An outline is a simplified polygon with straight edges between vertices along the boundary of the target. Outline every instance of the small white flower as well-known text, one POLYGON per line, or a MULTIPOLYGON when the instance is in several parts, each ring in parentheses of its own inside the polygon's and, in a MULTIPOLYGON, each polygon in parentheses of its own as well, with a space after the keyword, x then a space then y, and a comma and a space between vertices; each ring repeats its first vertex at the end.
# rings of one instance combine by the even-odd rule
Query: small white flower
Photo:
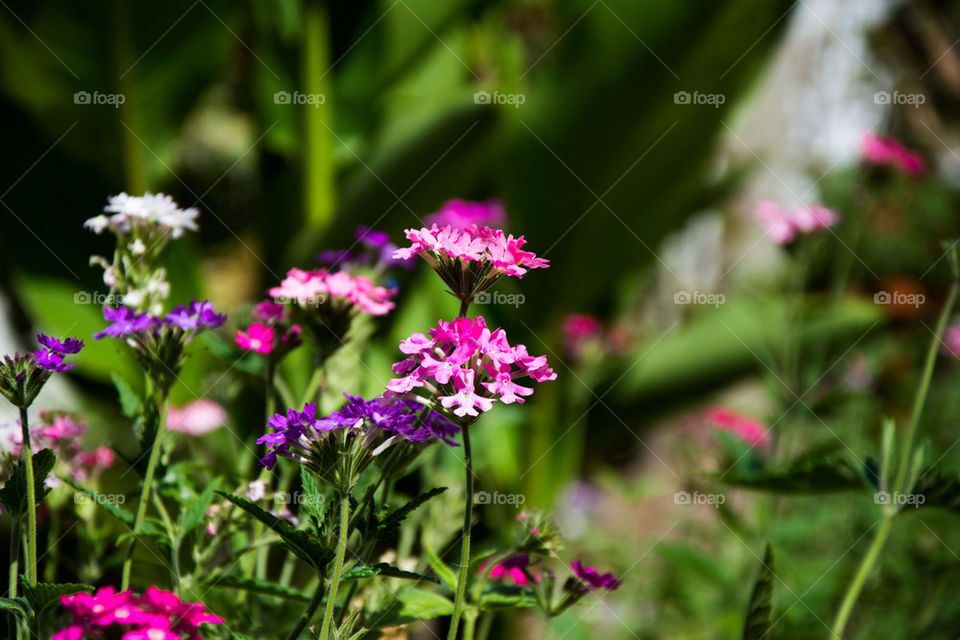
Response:
POLYGON ((104 272, 103 279, 105 284, 110 287, 114 287, 118 284, 117 269, 115 266, 108 266, 104 272))
POLYGON ((143 303, 146 298, 146 293, 141 290, 134 289, 126 293, 123 297, 123 301, 125 305, 133 307, 138 307, 143 303))
POLYGON ((249 488, 245 495, 247 499, 255 502, 264 498, 266 494, 265 491, 265 482, 261 480, 256 480, 249 483, 249 488))
POLYGON ((149 295, 165 299, 169 296, 170 290, 170 283, 165 280, 162 276, 153 278, 146 283, 146 290, 149 295))
POLYGON ((129 249, 133 255, 142 256, 146 251, 146 246, 141 239, 137 238, 134 242, 129 245, 129 249))
POLYGON ((95 233, 99 235, 109 226, 110 220, 103 214, 90 218, 84 222, 83 226, 90 229, 95 233))

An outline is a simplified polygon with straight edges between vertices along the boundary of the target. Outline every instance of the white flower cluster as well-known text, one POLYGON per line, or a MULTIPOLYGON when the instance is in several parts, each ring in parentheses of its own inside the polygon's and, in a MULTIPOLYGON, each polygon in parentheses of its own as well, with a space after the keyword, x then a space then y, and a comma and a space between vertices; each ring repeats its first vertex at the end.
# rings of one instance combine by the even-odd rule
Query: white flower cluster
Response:
POLYGON ((179 238, 186 230, 197 231, 196 219, 199 211, 194 208, 180 209, 172 197, 161 193, 155 194, 148 192, 141 196, 133 196, 123 193, 109 198, 109 203, 104 209, 105 213, 114 214, 109 216, 102 214, 87 220, 83 225, 98 234, 108 229, 119 235, 130 233, 135 226, 157 226, 161 232, 166 231, 174 238, 179 238))

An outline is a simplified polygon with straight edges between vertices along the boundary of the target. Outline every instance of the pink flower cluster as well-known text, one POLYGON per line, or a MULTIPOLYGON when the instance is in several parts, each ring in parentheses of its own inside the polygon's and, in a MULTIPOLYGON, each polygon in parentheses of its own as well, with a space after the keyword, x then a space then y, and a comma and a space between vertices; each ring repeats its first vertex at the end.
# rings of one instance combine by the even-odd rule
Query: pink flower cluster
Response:
MULTIPOLYGON (((88 451, 81 448, 81 440, 88 428, 69 414, 61 412, 41 411, 39 415, 40 423, 34 426, 30 430, 32 448, 36 451, 49 448, 56 452, 58 461, 65 467, 68 475, 76 482, 85 482, 91 477, 112 466, 115 460, 115 453, 106 445, 99 445, 96 449, 88 451)), ((22 434, 18 429, 10 432, 10 448, 12 455, 20 457, 22 448, 22 434)), ((52 487, 59 486, 59 480, 52 473, 46 480, 46 485, 52 487)))
POLYGON ((394 251, 394 259, 409 259, 417 255, 421 255, 436 268, 435 260, 444 258, 459 259, 465 262, 478 262, 488 264, 493 268, 509 276, 522 277, 528 269, 549 267, 547 259, 539 258, 533 253, 522 249, 526 242, 523 236, 506 235, 502 230, 480 225, 472 225, 464 229, 434 224, 429 228, 413 229, 405 230, 406 237, 413 245, 394 251))
POLYGON ((222 426, 226 423, 227 413, 225 409, 214 400, 203 398, 181 407, 169 406, 166 425, 169 430, 195 436, 201 436, 222 426))
POLYGON ((300 343, 299 337, 302 330, 299 325, 286 322, 288 314, 283 305, 276 303, 271 300, 266 300, 259 303, 252 314, 260 322, 255 322, 248 326, 246 330, 238 330, 235 339, 237 345, 246 350, 251 350, 261 354, 270 354, 278 345, 291 349, 300 343))
POLYGON ((764 448, 769 444, 768 430, 761 422, 751 417, 724 407, 712 407, 705 412, 704 420, 710 427, 731 433, 750 446, 764 448))
POLYGON ((366 276, 352 275, 345 271, 331 273, 325 269, 306 271, 293 267, 279 286, 269 289, 269 295, 276 299, 297 302, 302 305, 314 303, 330 303, 345 302, 370 315, 384 315, 394 308, 394 303, 390 299, 397 291, 377 285, 366 276))
POLYGON ((483 202, 475 202, 458 199, 451 199, 444 203, 438 212, 427 215, 424 220, 427 225, 449 226, 462 230, 467 229, 474 225, 486 225, 496 227, 503 226, 506 222, 506 213, 500 200, 494 199, 483 202))
POLYGON ((764 227, 767 234, 778 244, 790 244, 795 238, 798 233, 809 233, 834 226, 838 220, 838 216, 833 210, 821 205, 788 209, 773 201, 762 201, 757 205, 756 216, 758 220, 764 227))
POLYGON ((518 385, 514 380, 526 376, 537 382, 556 380, 556 374, 548 365, 546 356, 531 356, 524 345, 511 346, 503 329, 489 330, 483 317, 459 318, 448 322, 441 320, 428 336, 421 333, 414 333, 400 343, 400 350, 409 357, 393 365, 393 373, 403 376, 387 383, 387 391, 397 394, 410 392, 417 388, 423 388, 438 398, 443 407, 461 417, 474 416, 491 409, 495 400, 508 404, 515 402, 522 403, 524 397, 533 394, 533 388, 518 385))
POLYGON ((893 137, 885 137, 869 132, 864 135, 862 143, 862 159, 868 164, 894 167, 908 174, 916 176, 922 175, 926 169, 926 163, 923 157, 919 152, 907 148, 897 139, 893 137))
POLYGON ((84 640, 88 638, 116 637, 122 640, 203 640, 197 629, 203 624, 223 624, 223 619, 206 611, 203 603, 183 603, 176 594, 150 586, 142 596, 136 596, 133 591, 117 592, 111 587, 101 588, 94 594, 81 593, 61 596, 61 603, 73 617, 72 623, 54 635, 51 640, 84 640), (108 636, 103 635, 108 631, 116 633, 108 636))

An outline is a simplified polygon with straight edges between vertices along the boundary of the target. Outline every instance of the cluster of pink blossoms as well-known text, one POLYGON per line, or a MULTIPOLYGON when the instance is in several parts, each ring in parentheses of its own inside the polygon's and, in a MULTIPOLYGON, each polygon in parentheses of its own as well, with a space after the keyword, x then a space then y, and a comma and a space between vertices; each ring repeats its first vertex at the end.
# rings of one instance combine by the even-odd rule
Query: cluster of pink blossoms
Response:
POLYGON ((838 222, 838 216, 833 210, 821 205, 788 209, 773 201, 763 201, 757 204, 756 215, 757 219, 764 227, 767 234, 778 244, 789 244, 794 240, 798 233, 804 234, 832 227, 838 222))
POLYGON ((424 222, 429 225, 448 226, 463 230, 475 225, 486 225, 496 227, 503 226, 506 222, 506 212, 501 202, 496 199, 480 202, 469 201, 458 199, 451 199, 444 203, 438 211, 426 216, 424 222))
POLYGON ((394 257, 398 259, 409 259, 417 255, 424 257, 433 267, 437 269, 437 260, 449 259, 480 263, 491 267, 509 276, 522 277, 528 269, 549 267, 547 259, 539 258, 533 253, 522 249, 526 242, 523 236, 506 235, 502 230, 480 225, 472 225, 464 229, 459 229, 453 226, 441 227, 434 223, 430 228, 412 229, 405 230, 405 234, 412 246, 395 250, 394 257))
POLYGON ((533 388, 518 385, 514 379, 528 377, 539 383, 556 379, 556 374, 548 365, 546 356, 531 356, 524 345, 510 346, 504 329, 489 330, 483 317, 459 318, 450 321, 439 321, 438 326, 430 331, 429 337, 421 333, 415 333, 400 343, 401 352, 408 354, 407 358, 393 365, 393 373, 403 376, 387 383, 387 391, 397 394, 410 392, 417 388, 423 388, 438 398, 443 407, 461 417, 474 416, 491 409, 495 399, 506 404, 524 402, 523 397, 533 394, 533 388))
POLYGON ((203 603, 183 603, 176 594, 150 586, 142 596, 136 596, 132 590, 118 593, 111 587, 101 588, 94 594, 81 593, 61 596, 61 602, 73 618, 72 624, 53 635, 52 640, 85 640, 89 638, 114 637, 124 640, 203 640, 198 630, 201 624, 223 624, 223 619, 206 611, 203 603))
POLYGON ((704 419, 707 425, 713 428, 731 433, 750 446, 764 448, 769 444, 768 430, 761 422, 749 416, 737 412, 725 407, 712 407, 705 412, 704 419))
POLYGON ((215 401, 207 398, 202 398, 181 407, 170 406, 167 415, 166 426, 169 430, 195 436, 201 436, 225 425, 227 418, 227 411, 215 401))
POLYGON ((259 303, 252 314, 257 321, 248 326, 246 330, 238 330, 235 339, 237 345, 246 350, 251 350, 261 354, 269 354, 279 347, 291 349, 299 345, 302 328, 298 325, 287 322, 288 314, 283 306, 270 300, 266 300, 259 303))
POLYGON ((279 286, 269 289, 269 295, 278 300, 294 301, 302 305, 318 303, 332 303, 344 302, 357 307, 360 311, 377 316, 387 314, 395 305, 390 299, 397 291, 377 285, 366 276, 354 275, 344 271, 331 273, 325 269, 306 271, 293 267, 279 286))
POLYGON ((926 164, 924 158, 919 152, 906 148, 900 141, 893 137, 884 137, 869 132, 864 135, 862 143, 862 157, 864 162, 874 165, 894 167, 908 174, 916 176, 922 175, 926 169, 926 164))

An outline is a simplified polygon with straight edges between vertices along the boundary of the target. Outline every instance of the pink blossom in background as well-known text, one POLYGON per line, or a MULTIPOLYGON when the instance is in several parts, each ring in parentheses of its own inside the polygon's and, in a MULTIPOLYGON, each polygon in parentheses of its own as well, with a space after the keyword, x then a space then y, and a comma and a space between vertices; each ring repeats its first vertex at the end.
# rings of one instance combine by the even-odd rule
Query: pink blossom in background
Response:
POLYGON ((587 343, 600 337, 602 332, 602 326, 600 320, 595 316, 587 314, 569 314, 564 317, 562 324, 562 330, 566 351, 575 358, 580 358, 587 343))
POLYGON ((237 345, 243 349, 247 350, 251 350, 261 354, 268 354, 274 349, 274 329, 259 322, 250 325, 246 331, 238 330, 235 339, 237 345))
POLYGON ((210 432, 224 425, 227 418, 227 414, 224 408, 215 401, 208 399, 201 399, 179 408, 173 406, 169 407, 167 417, 167 426, 170 430, 195 436, 200 436, 210 432))
POLYGON ((787 209, 775 201, 762 201, 757 204, 755 216, 772 240, 778 244, 790 244, 796 237, 798 233, 810 233, 834 226, 838 221, 838 216, 833 210, 821 205, 817 205, 787 209))
POLYGON ((768 430, 761 422, 747 415, 739 413, 725 407, 712 407, 705 412, 704 418, 706 423, 713 428, 729 432, 735 435, 750 446, 764 448, 768 447, 769 441, 768 430))
POLYGON ((960 357, 960 324, 955 324, 946 328, 943 340, 944 348, 946 352, 956 357, 960 357))
POLYGON ((271 288, 268 293, 274 298, 295 301, 301 304, 346 302, 371 315, 385 315, 396 305, 390 300, 397 291, 379 286, 365 276, 360 275, 354 276, 345 271, 331 273, 325 269, 305 271, 293 267, 279 286, 271 288))
POLYGON ((922 175, 926 170, 926 163, 924 157, 917 151, 906 148, 899 140, 893 137, 884 137, 867 131, 862 140, 862 159, 868 164, 894 167, 914 176, 922 175))
POLYGON ((502 203, 496 199, 480 202, 475 202, 458 199, 451 199, 444 203, 438 212, 427 215, 424 220, 425 225, 450 226, 463 231, 474 225, 484 225, 494 227, 503 227, 506 223, 506 214, 502 203))
MULTIPOLYGON (((494 565, 490 570, 489 575, 490 579, 499 580, 510 578, 517 586, 527 586, 531 581, 527 574, 526 569, 530 564, 530 560, 528 554, 521 554, 511 557, 498 564, 494 565)), ((481 572, 486 568, 481 564, 481 572)))

